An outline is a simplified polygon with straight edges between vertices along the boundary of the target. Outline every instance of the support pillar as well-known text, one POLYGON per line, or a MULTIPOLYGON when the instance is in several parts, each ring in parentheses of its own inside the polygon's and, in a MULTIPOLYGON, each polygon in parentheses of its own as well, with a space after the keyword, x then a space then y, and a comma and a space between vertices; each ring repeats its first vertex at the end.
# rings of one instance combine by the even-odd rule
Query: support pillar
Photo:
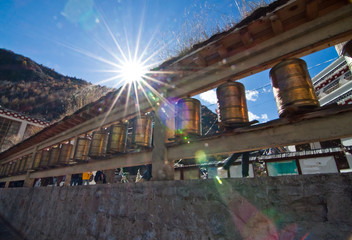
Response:
POLYGON ((115 179, 115 169, 111 169, 109 170, 105 170, 103 171, 106 177, 106 182, 112 184, 114 183, 115 179))
POLYGON ((26 176, 25 178, 23 187, 33 187, 35 179, 31 178, 30 177, 30 171, 27 171, 26 176))
POLYGON ((9 188, 9 186, 10 182, 8 180, 5 184, 5 188, 9 188))
MULTIPOLYGON (((167 161, 167 149, 165 145, 165 141, 167 137, 166 130, 167 132, 167 126, 163 122, 161 116, 162 113, 156 112, 154 128, 153 142, 152 163, 152 180, 174 180, 174 166, 173 161, 167 161)), ((174 115, 169 116, 173 117, 174 115)))
POLYGON ((65 181, 64 186, 70 186, 70 185, 72 174, 66 174, 65 177, 65 181))

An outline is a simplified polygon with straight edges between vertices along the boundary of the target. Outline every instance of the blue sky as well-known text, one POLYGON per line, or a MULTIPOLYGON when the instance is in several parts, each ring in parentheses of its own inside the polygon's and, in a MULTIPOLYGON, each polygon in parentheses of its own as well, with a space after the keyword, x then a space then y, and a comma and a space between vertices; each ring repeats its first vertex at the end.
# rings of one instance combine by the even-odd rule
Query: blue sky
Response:
MULTIPOLYGON (((137 45, 139 46, 137 53, 139 57, 145 48, 143 59, 154 55, 148 63, 158 64, 165 56, 171 56, 176 54, 180 44, 196 34, 200 35, 205 32, 210 36, 213 30, 218 26, 222 27, 230 21, 239 21, 241 17, 238 6, 234 0, 225 0, 221 1, 211 0, 207 1, 197 0, 104 0, 98 1, 90 0, 1 0, 0 5, 0 47, 28 57, 39 63, 51 68, 62 74, 83 79, 96 84, 113 86, 115 82, 103 82, 112 77, 113 73, 108 72, 114 68, 109 63, 117 61, 115 57, 122 58, 114 40, 118 43, 124 53, 131 51, 133 56, 137 45)), ((247 90, 247 103, 251 119, 257 119, 261 122, 278 118, 275 101, 271 89, 268 70, 257 74, 241 80, 247 90)), ((317 65, 325 61, 338 57, 333 47, 305 57, 312 77, 329 64, 317 65)), ((214 90, 197 97, 207 106, 214 111, 216 107, 214 103, 214 90)))

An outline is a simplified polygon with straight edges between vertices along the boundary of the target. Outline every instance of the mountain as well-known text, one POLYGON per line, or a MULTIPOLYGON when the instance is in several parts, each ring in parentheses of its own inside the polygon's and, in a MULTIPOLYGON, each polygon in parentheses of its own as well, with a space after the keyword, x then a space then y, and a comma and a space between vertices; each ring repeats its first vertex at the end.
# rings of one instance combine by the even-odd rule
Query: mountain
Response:
POLYGON ((0 105, 6 108, 27 114, 31 116, 47 120, 51 122, 56 121, 67 115, 68 115, 81 108, 85 105, 98 99, 113 89, 102 86, 94 85, 83 80, 72 77, 65 76, 54 71, 54 70, 37 63, 27 57, 13 53, 14 52, 0 48, 0 105))

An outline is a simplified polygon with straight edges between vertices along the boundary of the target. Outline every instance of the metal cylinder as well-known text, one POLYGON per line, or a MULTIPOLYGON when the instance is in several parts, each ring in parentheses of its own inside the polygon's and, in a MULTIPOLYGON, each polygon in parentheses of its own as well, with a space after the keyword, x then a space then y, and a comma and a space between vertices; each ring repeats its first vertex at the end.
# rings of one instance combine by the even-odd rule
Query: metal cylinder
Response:
POLYGON ((25 169, 28 159, 28 155, 27 155, 23 157, 21 161, 20 169, 18 170, 22 173, 25 172, 26 169, 25 169))
POLYGON ((59 158, 58 163, 61 164, 65 165, 69 164, 69 162, 71 154, 72 148, 72 144, 68 143, 64 144, 61 145, 61 146, 59 158))
POLYGON ((109 135, 108 139, 107 152, 110 153, 122 153, 124 152, 126 147, 127 133, 127 125, 125 124, 114 124, 109 127, 109 135))
POLYGON ((201 105, 199 100, 191 98, 185 98, 179 100, 176 105, 176 117, 175 121, 176 125, 176 136, 196 135, 200 135, 202 134, 201 129, 201 105))
POLYGON ((42 150, 41 154, 41 158, 39 167, 47 167, 49 162, 50 152, 50 150, 42 150))
POLYGON ((311 79, 308 72, 306 63, 300 59, 289 59, 283 61, 272 68, 270 72, 270 76, 276 101, 279 114, 280 117, 292 116, 293 115, 300 112, 319 107, 319 103, 316 96, 311 79))
POLYGON ((22 159, 17 159, 16 161, 15 159, 13 173, 11 174, 15 175, 13 174, 18 174, 18 170, 20 165, 20 160, 22 159))
POLYGON ((10 168, 11 166, 9 162, 7 163, 6 164, 6 168, 5 166, 4 174, 5 176, 9 176, 10 168))
POLYGON ((14 174, 15 162, 10 162, 10 167, 9 174, 10 176, 14 174))
POLYGON ((244 85, 238 82, 228 82, 221 85, 216 90, 218 102, 218 121, 229 125, 233 124, 244 123, 248 122, 248 113, 246 101, 245 90, 244 85))
POLYGON ((31 167, 32 155, 33 154, 29 154, 27 157, 26 162, 25 162, 23 171, 25 172, 30 169, 31 169, 32 165, 31 167))
POLYGON ((343 47, 342 49, 342 53, 348 66, 350 71, 352 72, 352 40, 351 40, 347 42, 346 42, 343 47))
POLYGON ((58 147, 52 147, 50 151, 50 155, 49 159, 48 166, 56 166, 58 163, 60 151, 60 148, 58 147))
POLYGON ((150 148, 152 145, 152 117, 150 116, 142 115, 144 116, 136 117, 133 120, 132 143, 132 145, 140 147, 145 147, 150 148))
POLYGON ((74 158, 75 160, 84 161, 88 160, 88 154, 90 142, 91 142, 90 139, 86 138, 78 138, 76 144, 74 155, 74 158))
POLYGON ((37 151, 35 157, 32 167, 32 169, 38 169, 40 167, 40 163, 41 159, 42 151, 37 151))
POLYGON ((102 157, 106 155, 107 148, 108 132, 105 130, 101 130, 93 132, 92 139, 89 150, 89 156, 94 158, 95 157, 102 157))

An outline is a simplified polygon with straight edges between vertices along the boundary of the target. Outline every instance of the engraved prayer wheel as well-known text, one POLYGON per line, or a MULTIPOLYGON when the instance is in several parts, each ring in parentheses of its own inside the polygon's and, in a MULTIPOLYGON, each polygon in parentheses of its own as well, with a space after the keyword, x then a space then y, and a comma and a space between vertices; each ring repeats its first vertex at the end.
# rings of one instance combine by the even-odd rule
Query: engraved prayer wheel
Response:
POLYGON ((14 166, 13 174, 18 174, 19 172, 19 168, 21 163, 21 159, 17 159, 16 161, 15 159, 15 168, 14 166))
POLYGON ((60 149, 58 146, 56 147, 51 148, 50 152, 49 163, 48 161, 48 166, 56 166, 58 163, 60 151, 60 149))
POLYGON ((42 151, 37 151, 35 157, 32 167, 34 170, 38 169, 40 167, 40 163, 41 159, 42 151))
POLYGON ((39 167, 47 167, 49 162, 50 152, 50 150, 42 150, 41 154, 41 158, 39 167))
POLYGON ((8 161, 7 165, 6 163, 5 176, 9 176, 10 172, 11 165, 8 161))
POLYGON ((108 128, 109 134, 108 140, 107 151, 109 153, 122 153, 125 151, 127 138, 127 125, 125 124, 113 124, 108 128))
POLYGON ((89 150, 89 156, 92 157, 102 157, 106 155, 107 148, 108 132, 105 130, 101 130, 93 132, 92 138, 89 150))
POLYGON ((87 138, 78 138, 77 141, 75 149, 74 158, 75 160, 84 161, 88 160, 88 155, 89 147, 91 140, 87 138))
POLYGON ((229 125, 241 123, 245 123, 249 121, 246 101, 245 90, 244 85, 238 82, 228 82, 223 84, 218 87, 216 91, 218 100, 218 121, 229 125))
POLYGON ((176 136, 196 135, 200 135, 202 134, 201 123, 201 105, 199 100, 191 98, 183 98, 178 101, 176 105, 176 136))
POLYGON ((141 147, 145 147, 150 148, 152 145, 152 118, 153 117, 144 115, 142 116, 133 118, 133 122, 132 141, 132 145, 141 147))
POLYGON ((61 147, 58 163, 61 164, 65 165, 69 164, 70 156, 71 156, 72 146, 73 148, 72 144, 68 143, 64 144, 62 144, 61 147))
POLYGON ((280 117, 284 117, 289 116, 319 107, 319 103, 316 96, 311 79, 309 75, 305 61, 298 59, 289 59, 283 61, 272 68, 270 72, 270 76, 276 101, 279 114, 280 117))
POLYGON ((26 169, 27 171, 26 166, 28 159, 29 156, 27 155, 22 158, 20 167, 19 171, 22 173, 26 171, 26 169))
POLYGON ((10 162, 10 167, 9 174, 10 176, 14 174, 15 162, 10 162))
POLYGON ((33 154, 29 154, 27 157, 26 161, 24 165, 24 172, 25 172, 30 169, 31 169, 32 165, 31 167, 32 155, 33 154))

